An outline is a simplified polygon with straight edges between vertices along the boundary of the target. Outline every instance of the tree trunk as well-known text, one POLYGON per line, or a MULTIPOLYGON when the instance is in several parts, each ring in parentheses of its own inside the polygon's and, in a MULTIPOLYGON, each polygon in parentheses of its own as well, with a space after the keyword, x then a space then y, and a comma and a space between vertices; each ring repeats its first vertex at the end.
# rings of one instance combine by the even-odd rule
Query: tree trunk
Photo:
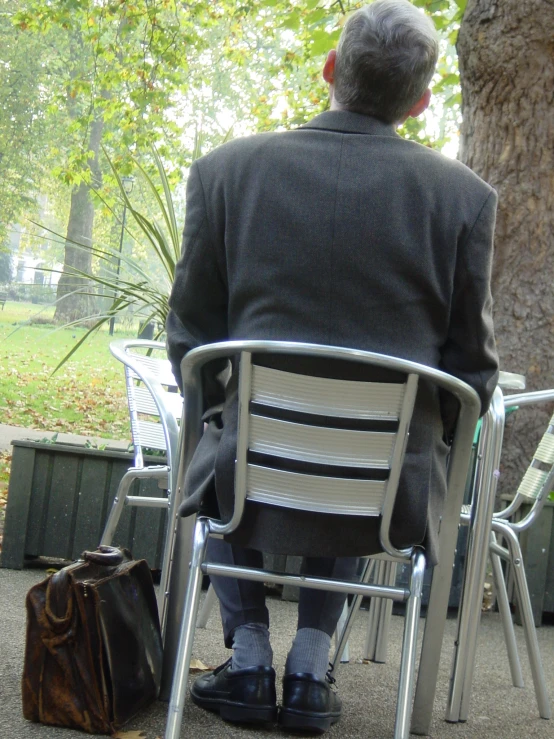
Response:
MULTIPOLYGON (((94 301, 89 294, 91 287, 88 279, 75 275, 75 270, 89 274, 91 273, 92 253, 87 247, 91 247, 94 219, 94 206, 91 199, 89 185, 82 182, 72 192, 65 246, 63 270, 58 284, 56 309, 54 318, 56 323, 65 323, 87 317, 94 312, 94 301), (83 245, 77 247, 75 243, 83 245)), ((89 161, 93 186, 98 187, 100 179, 98 156, 103 126, 103 118, 98 118, 92 123, 88 150, 94 152, 94 158, 89 161)))
MULTIPOLYGON (((468 0, 457 44, 463 100, 463 118, 460 159, 495 188, 499 196, 492 284, 496 332, 501 369, 526 375, 528 389, 545 389, 554 385, 554 357, 552 352, 554 332, 554 146, 554 2, 550 0, 468 0)), ((503 465, 502 492, 513 491, 553 408, 537 406, 531 410, 518 412, 516 421, 508 427, 503 465)))

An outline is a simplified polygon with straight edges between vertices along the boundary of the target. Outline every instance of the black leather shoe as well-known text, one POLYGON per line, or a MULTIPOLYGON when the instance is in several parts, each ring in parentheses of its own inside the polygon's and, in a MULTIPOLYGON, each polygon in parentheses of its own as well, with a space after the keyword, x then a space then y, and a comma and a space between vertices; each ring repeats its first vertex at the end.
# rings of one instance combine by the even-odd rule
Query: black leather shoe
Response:
POLYGON ((228 661, 214 670, 197 678, 191 688, 191 695, 193 702, 205 709, 216 712, 226 721, 237 723, 264 724, 275 723, 277 716, 275 682, 275 671, 271 667, 255 666, 238 670, 231 670, 231 658, 228 661))
POLYGON ((339 720, 342 709, 341 700, 331 686, 336 681, 328 674, 324 680, 319 680, 315 675, 307 673, 292 673, 285 676, 283 680, 283 700, 279 718, 280 725, 294 731, 302 731, 316 733, 323 733, 339 720))

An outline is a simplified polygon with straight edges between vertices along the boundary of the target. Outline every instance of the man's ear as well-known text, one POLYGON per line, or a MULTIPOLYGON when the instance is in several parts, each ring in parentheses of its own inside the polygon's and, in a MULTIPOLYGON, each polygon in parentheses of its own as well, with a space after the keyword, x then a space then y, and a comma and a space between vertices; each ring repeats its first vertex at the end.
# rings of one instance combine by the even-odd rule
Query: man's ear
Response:
POLYGON ((427 89, 419 100, 420 101, 416 102, 408 112, 404 120, 409 117, 417 117, 423 113, 428 107, 430 102, 431 96, 431 90, 427 89))
POLYGON ((334 50, 329 51, 326 61, 323 68, 323 79, 330 85, 334 83, 334 76, 336 56, 336 50, 332 49, 334 50))

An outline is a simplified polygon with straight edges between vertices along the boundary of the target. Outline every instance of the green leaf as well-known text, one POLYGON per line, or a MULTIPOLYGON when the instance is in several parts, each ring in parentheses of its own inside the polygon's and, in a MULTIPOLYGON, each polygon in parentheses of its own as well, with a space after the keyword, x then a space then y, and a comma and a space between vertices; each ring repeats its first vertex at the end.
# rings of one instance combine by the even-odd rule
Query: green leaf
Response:
POLYGON ((444 107, 451 108, 457 105, 461 106, 462 102, 462 96, 461 92, 459 92, 454 94, 447 98, 444 102, 444 107))
POLYGON ((300 18, 298 13, 294 12, 289 14, 287 18, 283 21, 281 25, 285 28, 291 30, 298 30, 300 26, 300 18))
POLYGON ((312 33, 312 43, 310 47, 310 51, 313 56, 316 56, 327 52, 333 48, 333 40, 328 32, 319 30, 317 30, 312 33))
POLYGON ((453 46, 455 46, 457 42, 459 31, 457 27, 456 29, 452 30, 449 35, 448 38, 449 43, 453 46))

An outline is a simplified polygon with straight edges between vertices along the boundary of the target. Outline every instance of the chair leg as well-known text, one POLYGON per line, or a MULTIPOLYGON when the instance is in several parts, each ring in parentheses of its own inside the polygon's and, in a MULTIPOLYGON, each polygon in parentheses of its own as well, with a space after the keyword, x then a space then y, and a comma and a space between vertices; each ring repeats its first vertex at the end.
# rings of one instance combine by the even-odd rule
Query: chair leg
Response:
POLYGON ((517 596, 520 608, 529 659, 538 707, 541 718, 550 719, 552 715, 549 698, 546 688, 546 682, 539 647, 526 577, 523 564, 522 554, 517 535, 509 526, 502 526, 501 533, 505 540, 510 554, 517 596))
MULTIPOLYGON (((340 663, 344 648, 348 641, 349 637, 355 618, 359 611, 363 596, 357 594, 353 599, 349 609, 347 618, 339 634, 334 655, 331 661, 330 674, 334 676, 337 668, 340 663)), ((361 578, 362 583, 368 582, 375 568, 376 560, 367 559, 361 578)))
POLYGON ((502 570, 501 561, 498 555, 491 552, 490 554, 498 606, 503 628, 512 681, 514 687, 523 688, 524 684, 520 661, 516 643, 514 626, 510 609, 506 585, 504 574, 502 570))
POLYGON ((168 597, 169 593, 169 585, 176 530, 177 526, 175 504, 171 490, 167 491, 169 501, 167 517, 167 525, 162 562, 162 565, 158 595, 158 609, 162 636, 165 640, 165 635, 168 597))
POLYGON ((209 617, 212 610, 217 601, 217 597, 212 584, 210 584, 197 621, 196 628, 206 628, 209 617))
POLYGON ((422 552, 416 551, 412 557, 412 569, 410 581, 410 595, 406 604, 406 610, 399 680, 394 739, 409 739, 412 701, 415 686, 414 684, 417 638, 420 617, 423 582, 425 567, 425 557, 422 552))
MULTIPOLYGON (((387 657, 389 631, 393 605, 393 600, 388 599, 381 599, 381 606, 378 619, 375 649, 374 661, 378 663, 386 663, 387 657)), ((397 568, 397 562, 387 562, 387 566, 385 574, 385 581, 387 585, 394 586, 396 582, 397 568)))
MULTIPOLYGON (((382 599, 375 597, 371 597, 368 616, 368 625, 365 642, 363 659, 368 660, 375 661, 375 656, 377 644, 377 638, 381 601, 382 599)), ((387 562, 383 560, 378 560, 377 563, 374 584, 379 585, 383 585, 385 581, 386 566, 387 562)))
MULTIPOLYGON (((154 467, 130 468, 125 474, 120 483, 101 538, 100 545, 110 546, 123 510, 126 504, 137 505, 140 498, 132 498, 128 500, 131 486, 136 479, 153 479, 158 480, 159 485, 169 485, 168 470, 165 466, 152 466, 154 467)), ((157 601, 162 637, 165 637, 165 622, 169 577, 172 559, 176 525, 174 518, 175 506, 168 489, 168 499, 162 498, 148 498, 148 506, 164 507, 168 503, 168 514, 167 531, 165 539, 159 590, 157 601)))
POLYGON ((132 484, 137 477, 135 469, 130 469, 124 475, 120 483, 115 497, 100 541, 100 545, 111 545, 115 531, 119 522, 120 517, 126 502, 127 496, 132 484))
MULTIPOLYGON (((349 608, 346 600, 335 631, 335 647, 340 643, 340 636, 343 632, 348 619, 349 608)), ((342 647, 342 654, 340 658, 340 663, 348 663, 350 660, 349 647, 349 643, 347 640, 342 647)))
POLYGON ((201 566, 205 556, 209 530, 206 521, 202 519, 196 522, 188 583, 185 595, 185 600, 177 655, 171 691, 165 735, 165 739, 178 739, 180 735, 194 637, 197 614, 201 590, 202 574, 201 566))

